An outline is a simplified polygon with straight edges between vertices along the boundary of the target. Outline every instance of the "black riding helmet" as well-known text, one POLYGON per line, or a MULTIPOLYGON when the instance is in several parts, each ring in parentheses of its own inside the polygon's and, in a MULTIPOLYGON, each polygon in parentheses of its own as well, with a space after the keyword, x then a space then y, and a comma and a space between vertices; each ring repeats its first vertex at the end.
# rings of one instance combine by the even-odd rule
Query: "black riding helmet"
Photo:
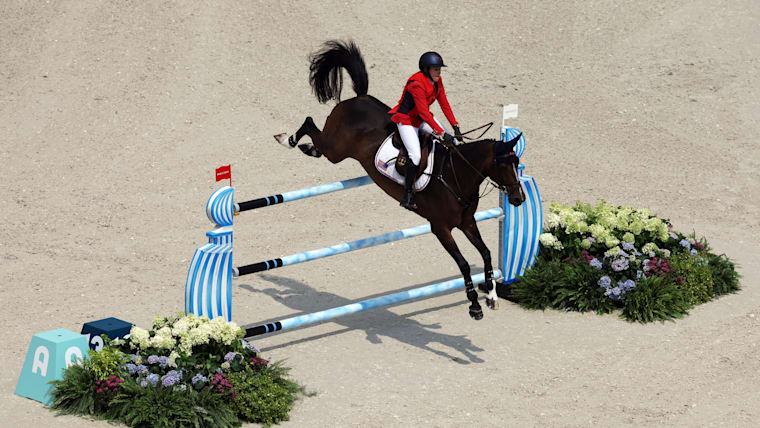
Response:
POLYGON ((430 51, 423 54, 422 55, 419 60, 419 69, 424 72, 430 67, 446 67, 441 56, 436 52, 430 51))

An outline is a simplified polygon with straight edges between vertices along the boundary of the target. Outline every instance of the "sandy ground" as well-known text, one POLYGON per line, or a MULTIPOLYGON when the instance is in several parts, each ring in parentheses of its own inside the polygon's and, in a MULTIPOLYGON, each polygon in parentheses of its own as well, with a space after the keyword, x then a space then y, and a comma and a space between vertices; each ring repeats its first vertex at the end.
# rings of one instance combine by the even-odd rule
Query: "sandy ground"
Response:
MULTIPOLYGON (((215 187, 213 168, 230 162, 239 201, 365 174, 354 160, 335 165, 275 145, 271 134, 294 131, 309 114, 321 125, 332 106, 319 105, 309 91, 307 55, 328 38, 353 38, 362 49, 370 74, 370 93, 392 105, 422 51, 438 50, 450 65, 443 74, 455 113, 465 129, 500 118, 502 104, 519 103, 521 116, 513 123, 527 135, 526 172, 536 178, 545 202, 606 201, 650 208, 683 231, 695 231, 741 264, 743 291, 694 309, 686 319, 664 324, 632 325, 611 315, 526 311, 506 301, 478 323, 469 319, 463 292, 359 315, 255 341, 269 359, 286 359, 294 377, 319 395, 298 402, 285 427, 506 426, 757 426, 760 396, 760 319, 759 260, 760 157, 756 148, 760 130, 760 4, 755 0, 638 1, 443 1, 424 4, 428 12, 409 11, 408 1, 284 2, 0 1, 0 246, 0 300, 3 308, 0 359, 0 419, 3 426, 108 426, 72 417, 57 417, 36 402, 12 395, 31 335, 59 327, 79 331, 83 322, 113 316, 147 327, 152 317, 181 311, 188 261, 210 227, 202 206, 215 187)), ((242 325, 317 310, 376 295, 445 280, 459 274, 454 263, 431 236, 242 278, 233 285, 233 318, 242 325)), ((236 225, 236 262, 245 264, 420 224, 423 220, 401 209, 375 185, 242 215, 236 225)), ((458 232, 463 252, 477 272, 483 263, 458 232)), ((495 252, 495 222, 480 229, 495 252)), ((497 204, 494 192, 480 206, 497 204)))

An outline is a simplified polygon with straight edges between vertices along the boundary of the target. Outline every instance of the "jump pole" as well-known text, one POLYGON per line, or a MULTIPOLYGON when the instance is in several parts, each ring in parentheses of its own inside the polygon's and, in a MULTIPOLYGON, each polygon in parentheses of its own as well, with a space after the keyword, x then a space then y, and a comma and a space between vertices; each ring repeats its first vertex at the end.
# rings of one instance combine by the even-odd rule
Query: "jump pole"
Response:
MULTIPOLYGON (((251 327, 246 329, 246 337, 250 337, 317 323, 327 320, 371 309, 431 296, 464 287, 463 277, 423 287, 366 300, 318 312, 288 318, 283 320, 251 327)), ((479 284, 485 282, 485 273, 472 276, 473 284, 479 284)), ((494 269, 494 278, 498 280, 501 276, 500 270, 494 269)))

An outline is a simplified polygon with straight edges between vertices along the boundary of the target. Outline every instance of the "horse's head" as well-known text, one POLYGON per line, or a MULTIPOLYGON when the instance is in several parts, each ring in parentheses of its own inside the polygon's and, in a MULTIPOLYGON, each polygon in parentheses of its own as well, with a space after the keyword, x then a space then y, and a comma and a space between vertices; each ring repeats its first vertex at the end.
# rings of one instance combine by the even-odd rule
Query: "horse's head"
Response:
POLYGON ((526 198, 520 183, 518 170, 519 162, 519 157, 514 153, 514 148, 518 141, 522 136, 522 132, 518 136, 507 142, 498 141, 493 144, 493 161, 486 171, 486 175, 492 179, 508 196, 509 203, 515 206, 521 205, 526 198))

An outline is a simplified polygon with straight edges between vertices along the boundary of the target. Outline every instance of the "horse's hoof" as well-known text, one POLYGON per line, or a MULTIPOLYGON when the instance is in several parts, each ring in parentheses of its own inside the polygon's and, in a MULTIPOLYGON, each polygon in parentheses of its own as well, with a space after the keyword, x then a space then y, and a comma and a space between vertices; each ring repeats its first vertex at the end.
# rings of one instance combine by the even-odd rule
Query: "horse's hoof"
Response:
POLYGON ((486 298, 486 304, 489 309, 493 310, 497 310, 499 307, 497 299, 492 299, 486 298))
POLYGON ((306 143, 298 145, 298 148, 305 154, 312 157, 318 158, 322 156, 322 153, 318 151, 314 145, 310 143, 306 143))
POLYGON ((282 133, 280 134, 274 135, 275 140, 280 144, 288 148, 294 147, 290 145, 286 133, 282 133))
POLYGON ((471 317, 472 318, 476 320, 480 320, 483 318, 483 314, 482 309, 479 308, 474 310, 472 309, 469 310, 469 314, 471 317))

